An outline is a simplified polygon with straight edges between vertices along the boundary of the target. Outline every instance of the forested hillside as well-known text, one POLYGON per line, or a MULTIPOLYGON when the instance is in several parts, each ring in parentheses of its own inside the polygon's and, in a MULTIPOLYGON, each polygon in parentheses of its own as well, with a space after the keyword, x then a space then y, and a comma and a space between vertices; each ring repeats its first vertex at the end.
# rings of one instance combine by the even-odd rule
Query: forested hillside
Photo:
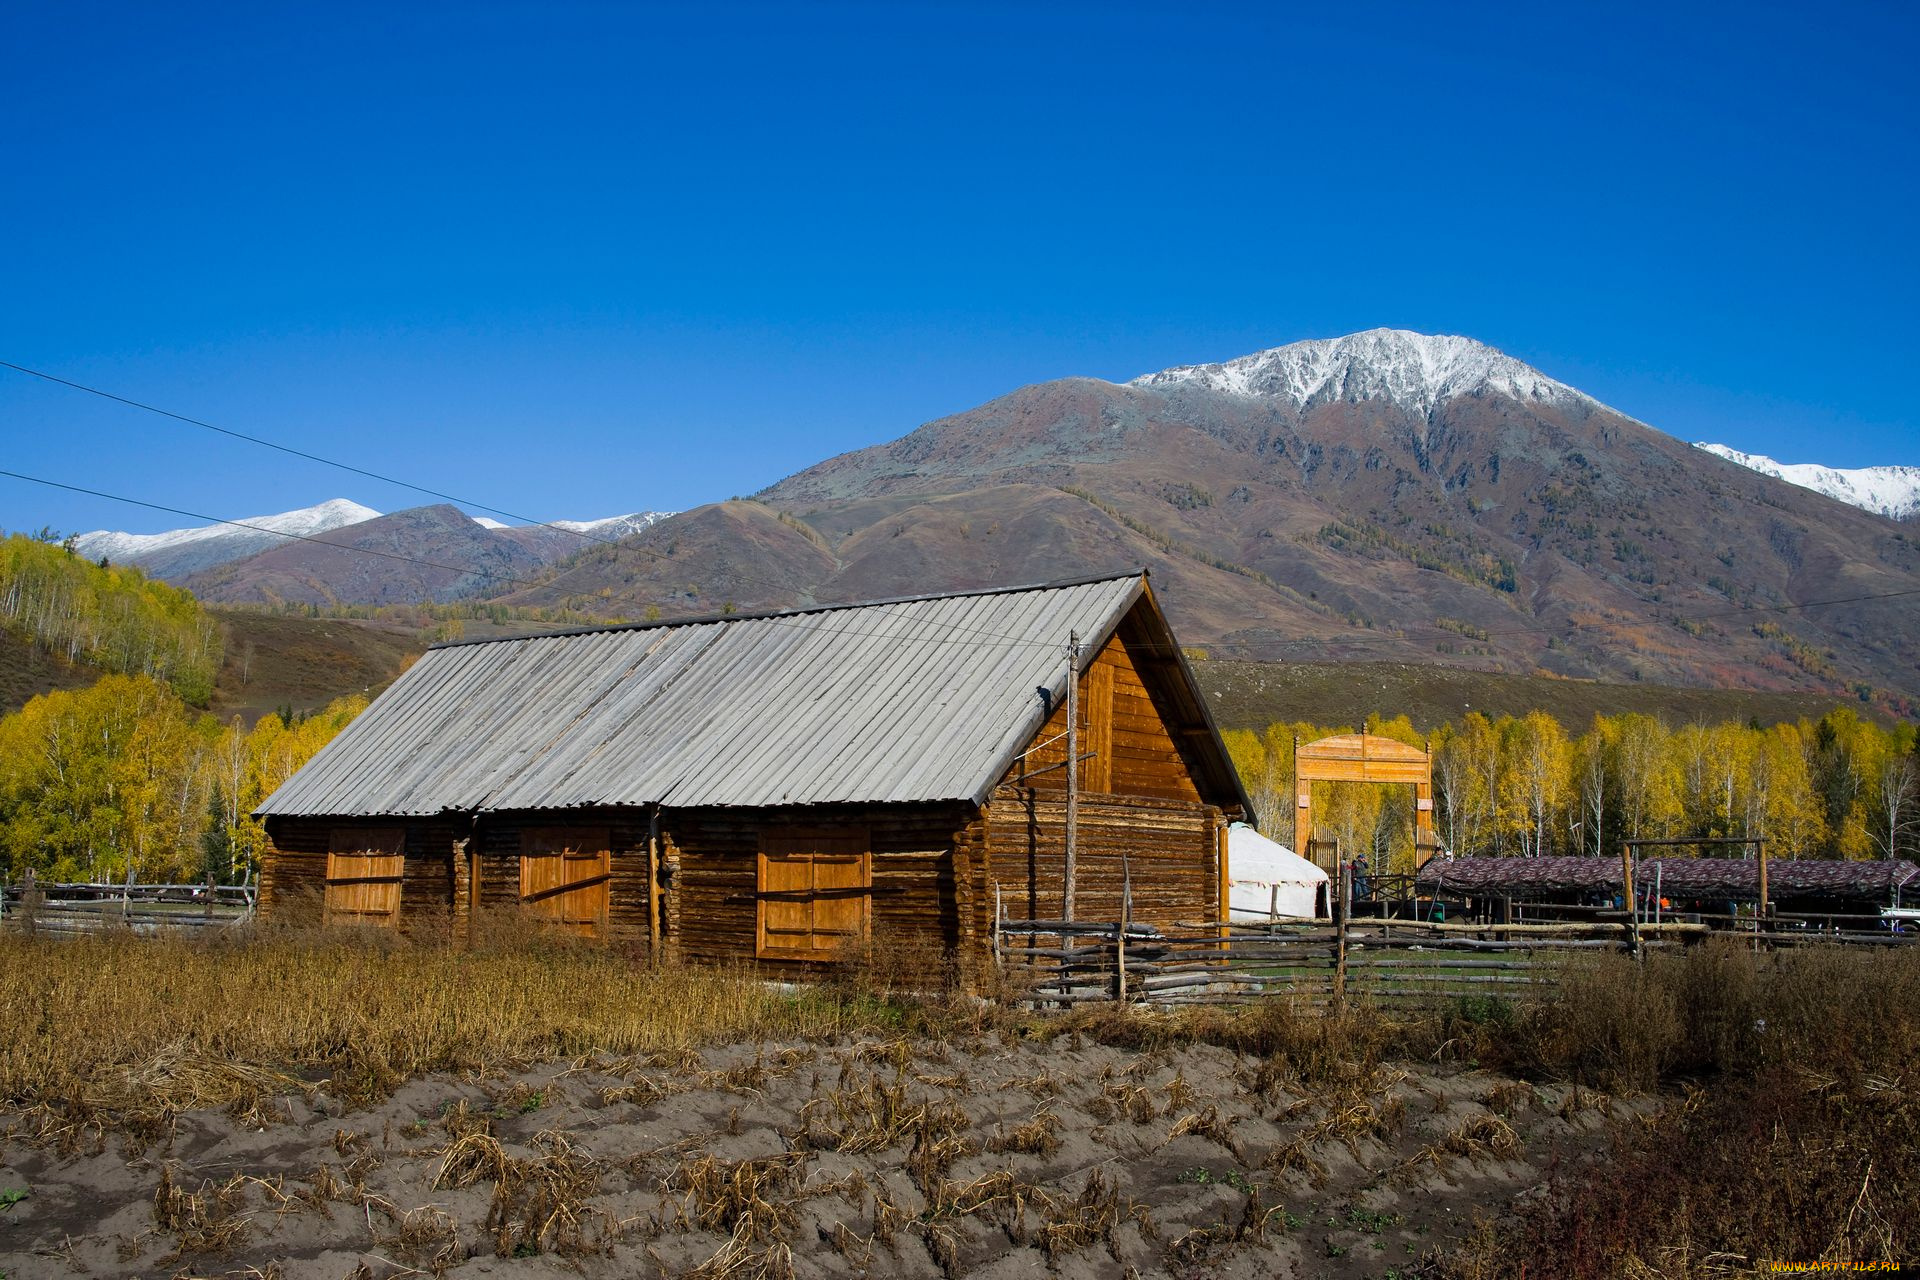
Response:
POLYGON ((148 578, 138 570, 89 561, 59 544, 17 534, 0 539, 0 625, 50 654, 112 673, 150 677, 171 687, 183 700, 204 707, 211 697, 222 655, 219 628, 191 593, 148 578))
MULTIPOLYGON (((1920 857, 1920 741, 1913 723, 1884 728, 1843 709, 1814 720, 1763 727, 1755 723, 1688 724, 1676 729, 1649 714, 1598 716, 1577 736, 1544 711, 1492 719, 1475 712, 1425 738, 1403 718, 1367 721, 1366 731, 1433 748, 1436 829, 1442 844, 1461 856, 1615 855, 1624 839, 1699 836, 1764 838, 1775 857, 1920 857)), ((1379 870, 1410 870, 1413 798, 1412 788, 1316 783, 1315 828, 1322 836, 1338 838, 1343 857, 1366 852, 1379 870)), ((1256 808, 1262 830, 1285 843, 1293 838, 1293 745, 1354 729, 1276 722, 1263 733, 1235 729, 1223 735, 1256 808)))
POLYGON ((57 880, 120 881, 131 869, 141 881, 240 880, 256 865, 265 835, 249 812, 366 706, 364 697, 341 697, 317 715, 268 714, 250 729, 192 709, 165 685, 145 675, 109 675, 87 688, 46 693, 0 721, 0 855, 9 881, 29 870, 57 880))

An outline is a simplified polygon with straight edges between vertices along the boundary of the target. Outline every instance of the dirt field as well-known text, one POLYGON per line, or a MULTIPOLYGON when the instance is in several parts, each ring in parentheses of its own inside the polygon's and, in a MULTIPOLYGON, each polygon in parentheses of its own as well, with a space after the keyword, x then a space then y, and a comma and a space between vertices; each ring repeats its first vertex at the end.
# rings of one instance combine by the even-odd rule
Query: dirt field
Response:
POLYGON ((1539 1185, 1549 1162, 1593 1153, 1607 1122, 1634 1107, 1561 1087, 1533 1088, 1478 1071, 1387 1065, 1315 1088, 1279 1078, 1265 1060, 1203 1045, 1141 1053, 1062 1038, 1047 1046, 982 1037, 960 1045, 871 1040, 738 1046, 639 1060, 556 1063, 508 1075, 434 1076, 409 1082, 378 1107, 348 1111, 319 1089, 291 1092, 248 1114, 188 1111, 150 1133, 97 1134, 15 1111, 0 1158, 0 1186, 29 1192, 0 1216, 0 1271, 7 1276, 276 1276, 297 1280, 430 1274, 743 1277, 964 1276, 1389 1277, 1421 1274, 1421 1260, 1463 1233, 1476 1206, 1495 1208, 1539 1185))
POLYGON ((1763 953, 1733 942, 1647 956, 1583 955, 1556 966, 1556 983, 1520 1001, 1470 1000, 1416 1014, 1360 1003, 1334 1014, 1271 998, 1245 1005, 1040 1011, 938 991, 903 996, 882 953, 857 957, 820 985, 775 987, 744 971, 636 966, 613 950, 504 933, 467 951, 348 934, 262 931, 220 940, 99 935, 56 942, 0 933, 0 1277, 348 1278, 443 1274, 776 1280, 818 1276, 1309 1277, 1446 1280, 1712 1280, 1772 1274, 1773 1263, 1886 1264, 1912 1259, 1920 1204, 1920 1109, 1912 1046, 1920 1041, 1920 952, 1826 947, 1763 953))

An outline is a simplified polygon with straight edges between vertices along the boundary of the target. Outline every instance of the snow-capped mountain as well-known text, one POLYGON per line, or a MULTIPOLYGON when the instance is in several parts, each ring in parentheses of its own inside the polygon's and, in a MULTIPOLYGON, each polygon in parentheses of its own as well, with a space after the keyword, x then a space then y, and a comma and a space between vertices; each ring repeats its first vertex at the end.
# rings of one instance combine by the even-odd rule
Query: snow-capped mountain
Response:
POLYGON ((512 526, 488 517, 470 517, 474 522, 484 528, 497 531, 518 528, 538 529, 547 528, 593 535, 597 538, 619 538, 643 531, 674 513, 670 512, 648 511, 582 521, 566 520, 553 520, 541 525, 512 526))
POLYGON ((1218 363, 1177 367, 1133 379, 1128 385, 1169 390, 1188 385, 1231 395, 1288 400, 1301 411, 1320 402, 1388 399, 1406 408, 1430 414, 1438 405, 1457 398, 1494 392, 1520 400, 1559 405, 1577 402, 1599 407, 1591 398, 1486 345, 1468 338, 1381 328, 1333 339, 1303 341, 1218 363))
POLYGON ((148 534, 96 531, 76 536, 74 551, 90 559, 107 558, 110 562, 137 565, 156 577, 175 578, 245 557, 291 540, 287 536, 310 537, 379 517, 383 513, 344 498, 335 498, 310 507, 272 515, 248 517, 234 522, 148 534))
POLYGON ((647 511, 583 521, 556 520, 549 523, 556 527, 603 538, 618 538, 641 532, 675 513, 660 511, 647 511))
POLYGON ((679 517, 671 562, 607 564, 592 556, 516 598, 551 605, 591 598, 628 616, 692 583, 704 599, 736 599, 740 563, 783 575, 785 595, 759 590, 755 607, 880 597, 988 582, 1036 582, 1146 565, 1181 637, 1235 657, 1437 663, 1577 677, 1709 685, 1736 678, 1756 688, 1837 691, 1858 683, 1920 697, 1920 640, 1909 623, 1920 560, 1873 515, 1711 456, 1481 343, 1464 338, 1377 330, 1153 373, 1123 385, 1083 376, 1030 385, 887 442, 819 462, 755 495, 799 529, 747 508, 679 517), (1675 627, 1747 600, 1812 609, 1779 614, 1776 626, 1675 627))
POLYGON ((1821 493, 1852 506, 1896 519, 1910 519, 1920 514, 1920 466, 1893 465, 1851 469, 1833 468, 1818 464, 1783 464, 1763 455, 1751 454, 1716 443, 1697 443, 1699 449, 1749 469, 1821 493))
POLYGON ((546 523, 509 526, 487 519, 475 518, 475 522, 518 544, 537 556, 545 563, 557 562, 592 546, 615 541, 644 531, 674 513, 649 511, 589 520, 554 520, 546 523))
MULTIPOLYGON (((151 576, 177 582, 206 571, 317 536, 384 518, 381 512, 344 498, 336 498, 299 510, 153 534, 100 531, 77 535, 73 549, 90 559, 106 558, 112 563, 138 566, 151 576)), ((546 525, 510 525, 485 517, 468 517, 473 524, 523 549, 543 565, 560 560, 596 542, 616 540, 643 531, 673 513, 649 511, 582 521, 555 520, 546 525)))

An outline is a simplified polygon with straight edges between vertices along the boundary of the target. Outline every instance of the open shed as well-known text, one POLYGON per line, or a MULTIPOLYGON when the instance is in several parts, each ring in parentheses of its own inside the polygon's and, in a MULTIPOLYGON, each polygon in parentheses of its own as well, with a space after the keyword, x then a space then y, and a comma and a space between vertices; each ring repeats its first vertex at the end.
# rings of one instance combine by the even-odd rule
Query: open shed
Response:
POLYGON ((1116 919, 1125 882, 1131 883, 1134 919, 1155 924, 1220 917, 1226 906, 1226 825, 1251 811, 1201 694, 1143 572, 1066 583, 436 646, 261 806, 271 843, 261 872, 260 913, 271 920, 365 924, 468 940, 489 912, 508 910, 651 957, 753 965, 794 977, 870 938, 981 963, 997 910, 1012 919, 1058 919, 1065 887, 1068 639, 1077 636, 1076 893, 1080 919, 1116 919))

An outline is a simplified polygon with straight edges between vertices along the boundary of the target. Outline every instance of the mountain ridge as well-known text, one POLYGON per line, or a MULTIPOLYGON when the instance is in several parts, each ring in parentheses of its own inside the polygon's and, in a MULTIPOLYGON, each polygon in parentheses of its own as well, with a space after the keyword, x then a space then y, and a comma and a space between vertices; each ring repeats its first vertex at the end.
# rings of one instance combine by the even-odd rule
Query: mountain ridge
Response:
POLYGON ((1163 389, 1189 385, 1243 397, 1288 399, 1301 410, 1325 400, 1357 401, 1372 398, 1387 398, 1428 411, 1444 400, 1493 390, 1517 399, 1576 402, 1604 408, 1599 401, 1482 342, 1457 335, 1427 335, 1405 330, 1379 328, 1331 339, 1306 340, 1215 363, 1174 367, 1136 377, 1124 385, 1163 389))
POLYGON ((450 508, 420 508, 357 527, 353 538, 448 565, 432 580, 369 557, 308 546, 264 552, 193 580, 215 600, 362 603, 482 598, 624 618, 833 603, 1148 567, 1183 639, 1227 659, 1437 663, 1485 672, 1818 693, 1907 706, 1920 697, 1920 655, 1910 594, 1920 587, 1920 540, 1892 521, 1699 450, 1473 339, 1376 329, 1113 382, 1083 377, 1037 383, 796 472, 748 499, 695 508, 545 562, 538 538, 576 540, 552 528, 493 529, 450 508))
POLYGON ((344 498, 333 498, 310 507, 270 515, 245 517, 236 521, 171 530, 153 534, 138 534, 101 530, 77 535, 73 542, 75 552, 89 559, 106 558, 113 563, 132 564, 160 578, 180 577, 284 543, 289 537, 315 536, 380 516, 380 512, 344 498))
MULTIPOLYGON (((151 534, 138 534, 100 530, 74 536, 72 547, 78 555, 141 568, 150 576, 178 584, 261 554, 282 550, 312 539, 335 543, 352 542, 356 536, 324 537, 389 517, 381 512, 343 497, 291 511, 151 534)), ((591 543, 632 536, 674 513, 646 511, 587 520, 556 520, 543 524, 511 525, 446 507, 490 536, 526 551, 539 566, 556 563, 591 543)), ((225 583, 246 576, 243 569, 222 576, 225 583)), ((394 554, 406 554, 402 548, 393 547, 394 554)))
MULTIPOLYGON (((1182 636, 1234 657, 1444 662, 1493 670, 1710 685, 1920 693, 1911 604, 1890 594, 1920 587, 1920 545, 1886 519, 1724 462, 1472 340, 1373 331, 1115 382, 1081 378, 1036 384, 918 428, 897 440, 828 459, 770 486, 757 497, 835 537, 869 537, 857 514, 908 527, 922 508, 976 508, 975 535, 1011 486, 1040 486, 1084 501, 1146 539, 1162 570, 1209 578, 1216 593, 1240 597, 1227 608, 1168 593, 1182 636), (1807 607, 1841 595, 1883 598, 1816 610, 1807 607)), ((1062 520, 1096 518, 1061 507, 1062 520)))

